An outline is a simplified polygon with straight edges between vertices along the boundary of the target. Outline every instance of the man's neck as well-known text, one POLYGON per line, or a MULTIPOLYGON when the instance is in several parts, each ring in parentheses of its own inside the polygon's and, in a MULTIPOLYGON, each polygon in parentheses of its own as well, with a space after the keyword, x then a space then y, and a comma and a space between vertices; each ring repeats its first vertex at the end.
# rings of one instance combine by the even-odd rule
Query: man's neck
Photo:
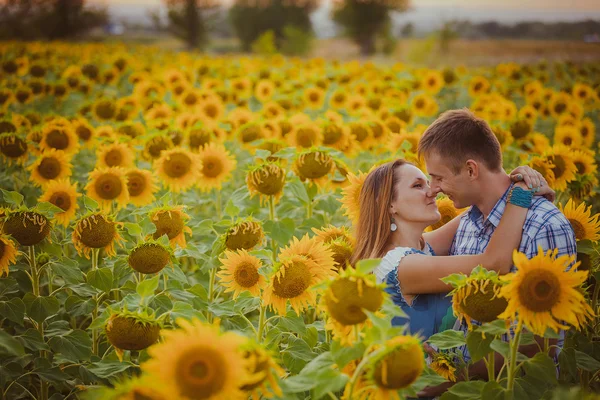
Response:
POLYGON ((510 178, 505 172, 499 172, 497 173, 489 173, 483 177, 481 187, 480 196, 474 204, 482 213, 485 220, 487 218, 498 201, 504 194, 510 185, 511 183, 510 178))

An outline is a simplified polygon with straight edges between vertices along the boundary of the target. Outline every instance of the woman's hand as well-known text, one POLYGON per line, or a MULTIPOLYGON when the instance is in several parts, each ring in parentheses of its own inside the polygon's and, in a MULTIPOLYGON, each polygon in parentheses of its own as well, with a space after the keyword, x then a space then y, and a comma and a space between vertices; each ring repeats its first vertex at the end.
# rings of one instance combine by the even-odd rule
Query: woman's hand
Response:
POLYGON ((528 166, 519 166, 510 172, 510 177, 513 182, 521 182, 525 184, 524 189, 528 189, 533 191, 535 196, 543 196, 550 201, 554 202, 556 195, 555 191, 551 189, 542 174, 528 166))

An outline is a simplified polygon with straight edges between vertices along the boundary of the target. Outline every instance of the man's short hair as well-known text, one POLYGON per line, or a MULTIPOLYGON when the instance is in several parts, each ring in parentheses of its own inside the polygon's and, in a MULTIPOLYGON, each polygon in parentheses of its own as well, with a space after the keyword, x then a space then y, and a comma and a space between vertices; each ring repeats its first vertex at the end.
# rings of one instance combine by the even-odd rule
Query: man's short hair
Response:
POLYGON ((490 171, 502 171, 502 154, 500 144, 488 123, 484 120, 476 116, 467 108, 445 111, 425 130, 419 142, 418 152, 421 157, 432 153, 436 153, 449 162, 449 167, 457 175, 466 161, 470 159, 483 163, 490 171))

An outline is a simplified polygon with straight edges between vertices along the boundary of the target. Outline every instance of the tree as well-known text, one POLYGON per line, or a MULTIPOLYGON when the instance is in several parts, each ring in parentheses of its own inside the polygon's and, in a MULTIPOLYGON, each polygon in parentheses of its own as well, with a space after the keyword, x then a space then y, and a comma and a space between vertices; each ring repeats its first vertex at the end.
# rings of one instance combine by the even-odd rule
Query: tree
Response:
POLYGON ((0 2, 0 38, 28 40, 42 39, 61 40, 74 38, 96 27, 106 24, 108 18, 106 9, 86 6, 85 0, 5 0, 0 2))
POLYGON ((190 49, 204 48, 208 42, 208 31, 204 13, 217 8, 219 4, 218 0, 165 0, 168 8, 168 18, 169 22, 168 29, 172 34, 184 41, 190 49))
POLYGON ((343 27, 347 36, 354 40, 360 47, 362 55, 369 55, 375 53, 375 39, 378 34, 383 34, 390 21, 390 11, 405 11, 408 7, 408 0, 334 0, 333 18, 335 22, 343 27))
POLYGON ((318 6, 320 0, 236 0, 230 11, 230 19, 244 51, 250 51, 253 42, 268 30, 273 32, 277 49, 282 49, 286 40, 286 27, 293 27, 304 32, 308 35, 312 34, 312 25, 309 16, 318 6))

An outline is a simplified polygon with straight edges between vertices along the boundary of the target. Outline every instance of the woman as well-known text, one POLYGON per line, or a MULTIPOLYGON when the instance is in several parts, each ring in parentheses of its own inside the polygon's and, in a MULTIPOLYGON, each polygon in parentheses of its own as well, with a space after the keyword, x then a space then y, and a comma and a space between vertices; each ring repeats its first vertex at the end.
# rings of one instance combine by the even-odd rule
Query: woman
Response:
MULTIPOLYGON (((409 317, 409 332, 418 333, 427 338, 438 332, 451 328, 455 320, 452 314, 450 298, 446 297, 450 287, 439 279, 454 273, 469 274, 474 267, 480 264, 501 274, 509 273, 512 263, 512 252, 519 246, 523 225, 528 209, 508 202, 500 223, 484 253, 477 255, 430 257, 435 255, 434 247, 438 254, 447 254, 459 223, 460 216, 433 232, 422 234, 425 228, 439 221, 440 214, 424 173, 412 164, 400 159, 380 166, 367 175, 360 196, 360 216, 357 228, 357 245, 351 260, 352 265, 365 258, 383 258, 374 272, 378 281, 387 283, 387 292, 391 294, 393 300, 409 317)), ((548 187, 540 174, 526 167, 519 167, 519 171, 526 171, 548 187)), ((518 182, 513 185, 523 191, 528 192, 525 182, 518 182)), ((395 325, 406 323, 405 319, 397 317, 391 322, 395 325)))

